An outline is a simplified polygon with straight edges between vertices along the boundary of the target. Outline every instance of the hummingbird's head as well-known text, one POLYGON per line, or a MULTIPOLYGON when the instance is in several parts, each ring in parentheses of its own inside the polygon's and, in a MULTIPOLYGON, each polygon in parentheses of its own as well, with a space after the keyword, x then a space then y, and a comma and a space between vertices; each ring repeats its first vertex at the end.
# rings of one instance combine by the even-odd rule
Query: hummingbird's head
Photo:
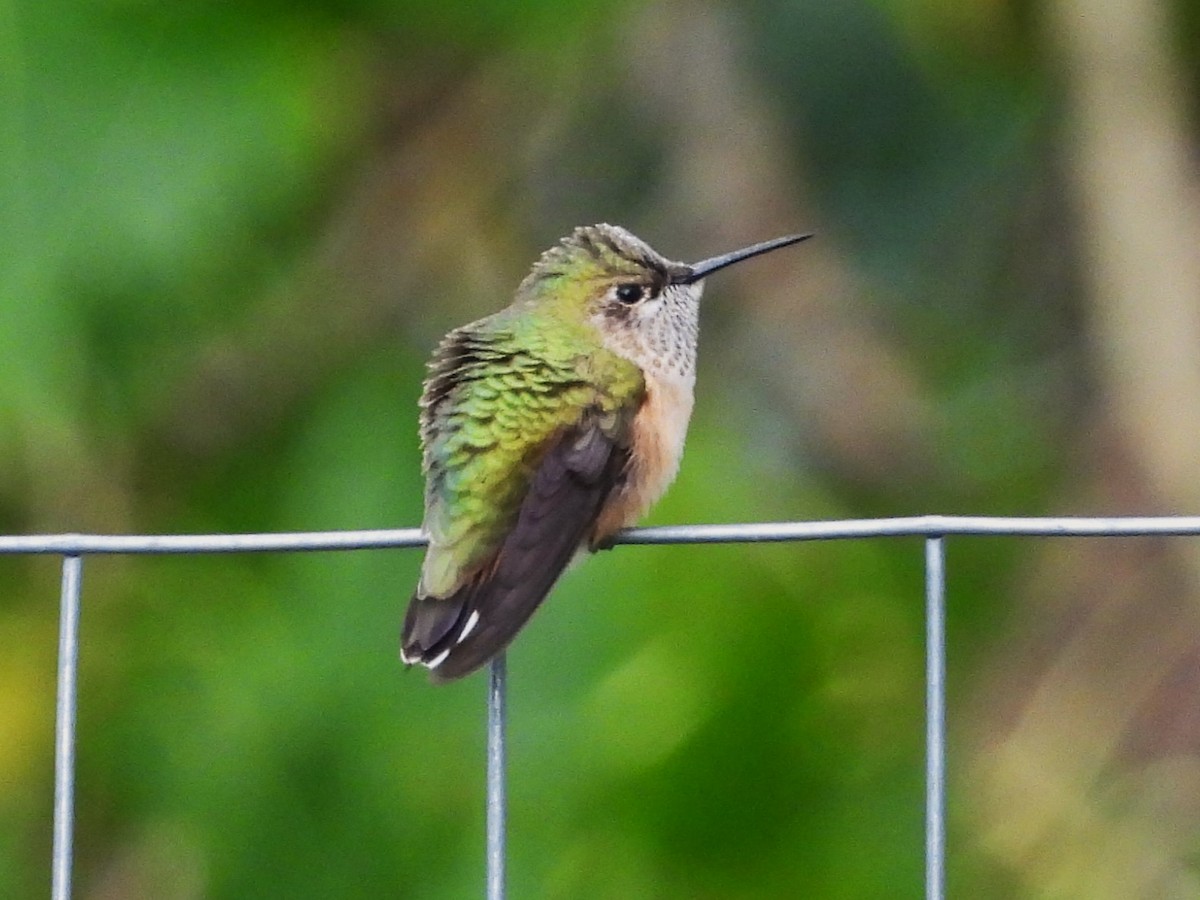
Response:
POLYGON ((598 329, 607 348, 635 362, 644 370, 693 377, 698 333, 698 309, 705 276, 734 263, 805 239, 812 235, 791 235, 758 244, 692 264, 670 261, 626 229, 608 224, 579 227, 540 257, 518 294, 567 305, 598 329))

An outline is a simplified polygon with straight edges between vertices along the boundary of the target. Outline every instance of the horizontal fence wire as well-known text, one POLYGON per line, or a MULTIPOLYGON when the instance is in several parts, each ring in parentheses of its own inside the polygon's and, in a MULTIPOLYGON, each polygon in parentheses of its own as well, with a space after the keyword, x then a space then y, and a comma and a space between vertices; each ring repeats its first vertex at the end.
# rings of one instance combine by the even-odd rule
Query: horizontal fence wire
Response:
MULTIPOLYGON (((667 526, 630 529, 617 536, 616 544, 640 545, 785 542, 922 536, 925 540, 926 667, 925 887, 927 900, 943 900, 945 889, 945 579, 945 540, 946 536, 1115 537, 1200 535, 1200 516, 1132 517, 990 517, 931 515, 888 519, 667 526)), ((70 900, 73 851, 75 732, 82 568, 85 555, 141 555, 343 551, 424 546, 427 540, 419 528, 400 529, 248 534, 134 535, 62 534, 0 537, 0 555, 57 555, 63 557, 56 711, 55 788, 52 864, 52 900, 70 900)), ((506 679, 503 655, 489 667, 487 705, 486 897, 501 900, 505 897, 506 819, 505 767, 506 679)))
MULTIPOLYGON (((630 545, 781 542, 881 537, 975 535, 1000 535, 1038 537, 1080 537, 1183 536, 1200 534, 1200 516, 1116 517, 996 517, 927 515, 914 517, 806 522, 800 521, 714 525, 661 526, 630 529, 619 534, 614 543, 630 545)), ((247 534, 150 535, 103 535, 73 534, 18 536, 0 536, 0 554, 84 555, 91 554, 189 554, 359 550, 423 546, 427 541, 419 528, 370 530, 247 534)))

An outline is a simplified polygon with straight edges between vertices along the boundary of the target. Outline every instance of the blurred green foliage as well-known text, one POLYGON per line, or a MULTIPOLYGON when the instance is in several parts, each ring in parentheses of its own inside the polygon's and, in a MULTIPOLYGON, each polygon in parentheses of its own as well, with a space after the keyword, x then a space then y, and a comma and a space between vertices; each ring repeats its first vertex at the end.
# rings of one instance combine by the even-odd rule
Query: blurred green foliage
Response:
MULTIPOLYGON (((641 4, 370 2, 153 3, 147 0, 19 0, 0 9, 0 533, 181 532, 393 527, 419 522, 422 487, 414 419, 424 361, 438 333, 502 306, 523 269, 546 244, 581 222, 619 220, 672 256, 726 250, 670 191, 681 158, 634 68, 669 36, 652 24, 712 17, 738 34, 745 80, 768 105, 787 151, 779 193, 810 198, 785 209, 795 228, 813 228, 858 280, 849 316, 869 323, 912 379, 917 439, 846 455, 834 429, 811 426, 787 368, 800 350, 751 340, 784 307, 745 313, 739 299, 708 309, 697 412, 681 477, 654 522, 742 521, 942 512, 1038 513, 1063 479, 1062 427, 1081 391, 1074 276, 1056 244, 1063 208, 1050 127, 1056 100, 1028 4, 759 1, 743 4, 641 4)), ((544 898, 919 897, 921 864, 921 557, 916 541, 841 544, 616 549, 568 575, 511 652, 511 895, 544 898)), ((419 566, 416 552, 91 560, 85 564, 76 877, 79 897, 464 897, 482 889, 482 678, 436 690, 397 663, 398 622, 419 566)), ((0 896, 41 897, 48 892, 57 570, 53 559, 0 559, 0 896)), ((1019 546, 978 541, 953 546, 953 683, 962 684, 998 626, 1019 546)), ((983 861, 955 864, 955 896, 1012 896, 983 861)), ((673 60, 680 74, 711 64, 700 47, 673 60)), ((712 298, 738 294, 732 282, 709 286, 712 298)), ((728 109, 728 128, 756 128, 728 109)))

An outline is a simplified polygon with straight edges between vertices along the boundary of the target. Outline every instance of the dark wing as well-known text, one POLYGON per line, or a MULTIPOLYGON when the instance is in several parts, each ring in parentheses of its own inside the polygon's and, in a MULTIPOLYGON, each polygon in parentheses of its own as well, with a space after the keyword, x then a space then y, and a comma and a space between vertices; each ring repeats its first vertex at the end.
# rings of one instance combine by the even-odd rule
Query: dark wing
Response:
POLYGON ((506 535, 494 557, 469 581, 451 595, 439 598, 414 596, 405 617, 402 642, 403 659, 428 665, 434 682, 447 682, 471 673, 504 649, 529 619, 586 538, 606 498, 623 476, 630 454, 621 434, 612 428, 612 417, 595 410, 586 412, 580 421, 553 439, 534 472, 511 531, 506 535))

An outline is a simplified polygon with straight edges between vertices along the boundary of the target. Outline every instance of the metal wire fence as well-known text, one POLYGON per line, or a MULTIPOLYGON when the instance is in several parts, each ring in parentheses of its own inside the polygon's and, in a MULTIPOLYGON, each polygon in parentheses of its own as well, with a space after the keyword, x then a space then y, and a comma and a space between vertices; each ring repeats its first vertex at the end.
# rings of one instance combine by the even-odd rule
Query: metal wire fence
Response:
MULTIPOLYGON (((926 627, 925 894, 928 900, 943 900, 945 893, 946 718, 945 713, 945 670, 946 538, 951 536, 992 535, 1043 537, 1200 536, 1200 517, 1072 517, 1006 518, 933 515, 890 519, 675 526, 633 529, 621 534, 617 544, 751 543, 896 537, 924 538, 926 627)), ((358 550, 423 546, 424 539, 419 529, 227 535, 88 535, 0 536, 0 554, 57 555, 63 557, 57 675, 55 775, 52 864, 52 900, 69 900, 71 893, 73 842, 78 648, 84 558, 93 555, 197 554, 358 550)), ((506 827, 506 663, 501 655, 489 668, 487 699, 486 895, 489 900, 503 900, 505 895, 506 827)))

